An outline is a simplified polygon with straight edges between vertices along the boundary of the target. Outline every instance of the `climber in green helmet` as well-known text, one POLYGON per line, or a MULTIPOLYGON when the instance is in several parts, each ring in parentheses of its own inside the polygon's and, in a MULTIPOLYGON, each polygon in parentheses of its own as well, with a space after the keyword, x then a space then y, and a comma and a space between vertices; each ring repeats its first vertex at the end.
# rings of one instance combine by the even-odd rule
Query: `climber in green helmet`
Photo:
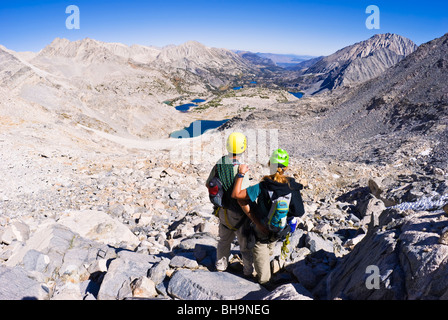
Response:
POLYGON ((276 171, 278 167, 287 168, 289 164, 289 154, 283 149, 276 149, 272 154, 269 161, 270 166, 274 166, 273 167, 276 171))
POLYGON ((269 160, 270 171, 270 175, 264 176, 258 184, 251 186, 246 189, 241 188, 243 179, 249 170, 247 165, 240 165, 239 171, 232 194, 233 199, 237 199, 243 210, 254 223, 254 230, 255 240, 253 245, 253 251, 254 265, 257 276, 258 282, 263 285, 270 286, 271 275, 270 262, 270 258, 275 244, 278 240, 283 239, 291 232, 293 218, 302 216, 305 212, 300 190, 304 187, 293 179, 284 173, 288 169, 289 163, 289 155, 284 149, 277 149, 272 154, 269 160))

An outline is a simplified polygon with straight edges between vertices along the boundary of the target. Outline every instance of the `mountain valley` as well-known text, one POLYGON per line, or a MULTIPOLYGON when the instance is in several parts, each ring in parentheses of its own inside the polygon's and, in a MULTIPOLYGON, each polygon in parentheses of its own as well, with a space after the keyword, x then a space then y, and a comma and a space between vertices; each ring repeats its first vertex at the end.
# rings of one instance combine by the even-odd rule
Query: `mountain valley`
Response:
POLYGON ((0 299, 138 299, 242 299, 251 292, 240 293, 237 287, 227 287, 227 283, 241 281, 261 299, 447 299, 448 215, 442 208, 448 201, 448 71, 448 33, 418 47, 410 40, 395 34, 380 34, 326 56, 302 62, 295 68, 283 68, 267 56, 208 47, 196 41, 162 48, 103 42, 91 39, 73 41, 57 38, 38 53, 15 52, 0 45, 0 231, 0 299), (213 261, 219 226, 204 184, 214 163, 224 154, 226 136, 235 130, 248 135, 248 151, 243 160, 250 165, 251 184, 255 184, 267 171, 266 161, 275 146, 286 149, 292 158, 289 174, 302 184, 306 213, 299 222, 300 227, 292 236, 288 258, 280 259, 280 245, 271 261, 278 285, 271 292, 241 276, 238 241, 232 245, 232 266, 228 272, 215 273, 213 261), (184 139, 169 138, 170 134, 198 120, 228 120, 224 125, 197 136, 184 139), (365 285, 366 267, 373 264, 381 269, 381 290, 369 290, 365 285), (196 99, 203 99, 187 111, 176 111, 176 107, 196 99), (303 92, 301 99, 290 92, 303 92))

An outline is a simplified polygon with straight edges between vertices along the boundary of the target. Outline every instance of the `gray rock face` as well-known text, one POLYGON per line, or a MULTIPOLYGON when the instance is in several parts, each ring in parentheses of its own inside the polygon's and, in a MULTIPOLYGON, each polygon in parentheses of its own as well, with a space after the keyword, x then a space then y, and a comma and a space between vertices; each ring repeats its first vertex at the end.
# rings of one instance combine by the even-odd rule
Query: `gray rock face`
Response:
POLYGON ((258 284, 226 272, 209 272, 201 270, 192 271, 190 270, 178 270, 172 277, 169 283, 168 289, 168 293, 176 298, 184 300, 236 300, 247 299, 256 300, 266 296, 269 292, 258 284))
POLYGON ((133 250, 138 246, 140 242, 136 236, 124 225, 117 220, 112 218, 105 212, 90 210, 85 210, 83 211, 76 211, 66 214, 59 218, 58 223, 67 227, 84 237, 109 245, 115 246, 117 247, 121 245, 132 250, 133 250))
POLYGON ((106 246, 81 237, 69 229, 61 225, 55 223, 43 227, 32 235, 29 239, 10 256, 4 265, 12 267, 24 265, 28 269, 45 269, 45 275, 52 276, 55 271, 62 275, 65 271, 70 270, 72 266, 81 267, 80 272, 87 272, 86 268, 82 265, 93 263, 96 259, 112 257, 115 253, 106 246))
POLYGON ((157 260, 153 256, 126 251, 123 251, 118 254, 118 257, 111 262, 102 282, 98 295, 98 299, 103 300, 113 300, 122 299, 128 296, 132 296, 132 292, 131 285, 132 281, 141 277, 146 277, 149 270, 157 260))
POLYGON ((169 269, 169 264, 170 260, 165 258, 166 259, 163 259, 159 262, 155 263, 148 272, 148 276, 155 284, 156 285, 160 284, 165 278, 169 269))
POLYGON ((403 216, 397 210, 389 209, 383 212, 380 217, 379 226, 371 229, 365 237, 354 249, 339 262, 335 269, 322 280, 313 293, 321 298, 330 299, 338 298, 359 300, 376 299, 446 299, 448 295, 448 270, 446 266, 448 255, 448 246, 437 243, 443 231, 448 225, 448 219, 442 215, 431 212, 421 212, 403 216), (373 274, 372 267, 380 270, 378 274, 373 274), (377 275, 377 286, 372 285, 377 275))
POLYGON ((29 236, 30 231, 28 226, 24 223, 19 221, 13 221, 5 230, 1 231, 0 232, 0 243, 11 244, 13 241, 17 241, 21 242, 26 240, 30 237, 29 236))
POLYGON ((320 250, 323 250, 332 253, 334 252, 333 242, 325 239, 316 233, 312 232, 309 232, 306 237, 306 243, 311 252, 316 252, 320 250))
POLYGON ((38 280, 33 279, 27 271, 19 267, 8 267, 0 265, 0 300, 40 300, 49 299, 50 295, 49 294, 48 288, 44 287, 38 280))
POLYGON ((262 299, 265 300, 313 300, 312 295, 300 284, 287 284, 280 286, 274 290, 269 294, 262 299))
POLYGON ((169 265, 173 268, 182 268, 195 269, 199 266, 192 252, 187 254, 181 254, 177 255, 173 258, 171 260, 169 265))
POLYGON ((0 76, 0 82, 6 84, 11 83, 15 81, 20 81, 29 76, 34 74, 31 68, 23 64, 15 57, 7 51, 0 48, 0 71, 1 69, 0 76))
MULTIPOLYGON (((56 223, 42 227, 12 253, 4 265, 14 271, 8 272, 3 275, 4 282, 17 282, 13 275, 17 273, 19 280, 29 273, 36 282, 33 286, 46 288, 45 298, 54 298, 66 290, 73 291, 68 296, 63 293, 64 299, 80 299, 90 291, 86 287, 97 287, 99 279, 91 275, 107 270, 105 263, 108 259, 115 258, 115 251, 105 245, 83 238, 67 228, 56 223)), ((30 296, 34 289, 28 293, 26 287, 20 294, 30 296)), ((35 294, 37 299, 43 299, 43 294, 35 294)), ((18 281, 18 286, 22 283, 18 281)))

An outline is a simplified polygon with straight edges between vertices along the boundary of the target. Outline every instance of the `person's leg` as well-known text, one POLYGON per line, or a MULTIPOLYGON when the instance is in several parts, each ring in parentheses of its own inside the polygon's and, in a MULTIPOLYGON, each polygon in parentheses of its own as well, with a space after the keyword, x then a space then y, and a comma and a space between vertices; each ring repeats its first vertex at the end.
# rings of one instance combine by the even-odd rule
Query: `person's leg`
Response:
POLYGON ((219 238, 217 248, 217 254, 215 266, 218 271, 225 271, 228 266, 228 261, 230 254, 231 245, 235 237, 235 232, 226 227, 223 223, 224 219, 220 217, 224 214, 224 210, 221 208, 218 214, 220 218, 219 231, 219 238))
POLYGON ((216 269, 219 271, 225 271, 228 266, 228 261, 230 254, 231 244, 235 236, 234 232, 225 227, 224 225, 220 224, 219 227, 219 238, 217 248, 216 269))
POLYGON ((257 279, 260 284, 265 284, 269 282, 271 277, 270 260, 270 252, 268 244, 257 241, 253 250, 254 267, 257 274, 257 279))
POLYGON ((253 264, 253 254, 252 249, 248 249, 247 246, 247 236, 244 231, 244 226, 240 227, 242 228, 239 228, 237 232, 236 231, 238 242, 240 247, 240 251, 242 256, 243 264, 243 272, 245 276, 249 276, 252 275, 254 269, 253 264))

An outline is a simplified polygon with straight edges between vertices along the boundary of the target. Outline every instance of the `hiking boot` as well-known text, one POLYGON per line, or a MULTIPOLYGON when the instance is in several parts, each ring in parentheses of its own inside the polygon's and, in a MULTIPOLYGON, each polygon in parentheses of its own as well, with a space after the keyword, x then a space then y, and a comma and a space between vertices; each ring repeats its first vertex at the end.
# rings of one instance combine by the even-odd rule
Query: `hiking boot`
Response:
POLYGON ((217 261, 216 262, 215 266, 217 271, 221 272, 226 271, 226 270, 228 266, 228 262, 226 257, 224 257, 217 261))

